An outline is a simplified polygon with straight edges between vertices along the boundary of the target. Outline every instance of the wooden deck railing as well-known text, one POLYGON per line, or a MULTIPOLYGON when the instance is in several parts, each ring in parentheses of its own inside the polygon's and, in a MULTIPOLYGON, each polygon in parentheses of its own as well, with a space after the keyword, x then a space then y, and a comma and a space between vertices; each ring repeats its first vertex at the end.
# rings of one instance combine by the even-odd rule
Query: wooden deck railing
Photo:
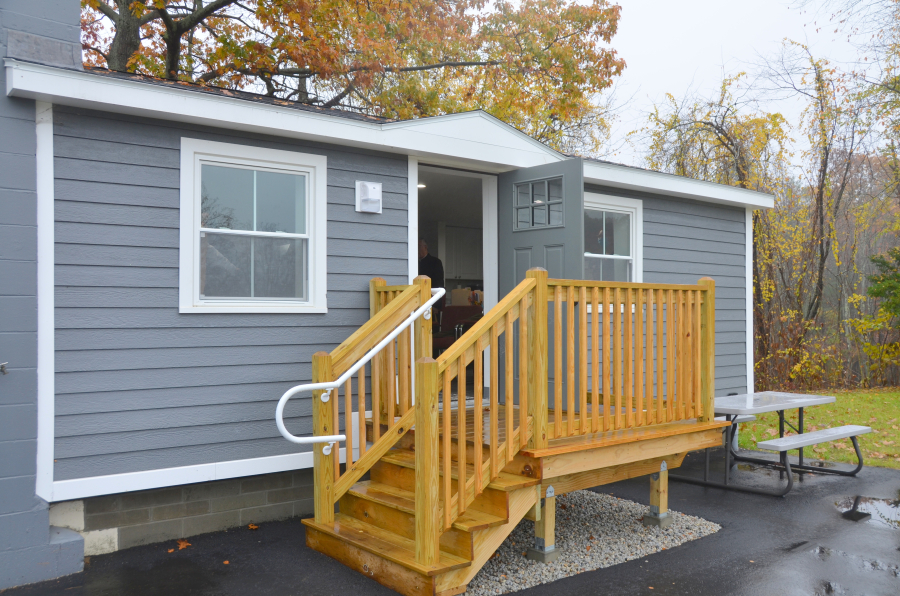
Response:
MULTIPOLYGON (((431 354, 431 321, 420 318, 412 326, 415 337, 415 354, 410 353, 409 332, 404 331, 377 353, 368 366, 359 370, 354 391, 352 378, 341 390, 334 390, 328 402, 321 402, 322 391, 313 392, 314 435, 326 435, 345 430, 345 472, 341 474, 338 448, 325 455, 322 444, 314 446, 315 488, 314 492, 316 520, 325 523, 333 521, 333 506, 384 454, 396 444, 413 425, 416 412, 412 406, 411 364, 415 358, 431 354), (367 446, 366 435, 367 420, 372 421, 372 444, 367 446), (372 415, 367 417, 367 395, 372 415)), ((371 319, 330 353, 320 352, 313 355, 313 383, 326 382, 339 377, 382 341, 431 296, 430 279, 418 277, 412 286, 393 286, 388 290, 372 294, 378 298, 370 303, 371 319)), ((376 278, 372 283, 380 288, 384 282, 376 278)))
POLYGON ((652 425, 696 418, 704 421, 711 416, 714 379, 714 280, 705 277, 696 285, 647 284, 548 279, 548 301, 552 303, 553 395, 548 405, 550 438, 557 438, 652 425))
MULTIPOLYGON (((697 419, 711 420, 714 385, 715 283, 706 277, 694 285, 648 284, 549 279, 544 269, 531 269, 520 284, 436 360, 432 359, 431 321, 421 318, 415 323, 415 354, 410 355, 409 334, 402 333, 371 360, 368 393, 364 367, 359 373, 355 393, 350 380, 343 389, 343 426, 339 390, 324 404, 315 391, 313 400, 314 434, 327 435, 346 428, 346 468, 341 475, 336 448, 326 455, 321 444, 314 447, 316 521, 333 522, 333 504, 399 441, 411 427, 415 428, 415 546, 418 563, 432 565, 439 558, 439 538, 524 447, 534 451, 547 447, 549 440, 697 419), (468 368, 471 364, 473 379, 471 421, 467 403, 468 368), (366 443, 366 423, 372 423, 371 445, 366 443), (484 387, 488 386, 488 405, 484 406, 484 387), (365 415, 368 394, 371 417, 365 415), (415 389, 411 380, 415 361, 415 389)), ((420 276, 412 286, 388 286, 378 277, 370 285, 370 320, 329 354, 320 352, 313 357, 313 382, 331 381, 345 372, 431 297, 430 279, 420 276)))

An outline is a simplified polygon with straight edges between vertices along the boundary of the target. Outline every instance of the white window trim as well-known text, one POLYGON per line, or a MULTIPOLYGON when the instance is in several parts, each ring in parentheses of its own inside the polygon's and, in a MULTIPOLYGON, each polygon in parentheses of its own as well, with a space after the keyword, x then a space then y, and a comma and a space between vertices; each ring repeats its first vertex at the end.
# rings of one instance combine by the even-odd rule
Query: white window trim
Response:
POLYGON ((632 219, 632 246, 634 283, 643 283, 643 205, 641 200, 627 198, 595 193, 584 192, 584 209, 597 209, 630 214, 632 219))
POLYGON ((179 313, 326 313, 327 266, 327 160, 325 156, 186 138, 181 138, 180 184, 180 226, 179 313), (200 160, 254 167, 284 169, 301 172, 309 177, 309 202, 308 232, 310 236, 308 247, 309 300, 305 302, 272 300, 260 301, 234 301, 222 302, 204 301, 199 299, 199 234, 197 234, 199 216, 200 160))

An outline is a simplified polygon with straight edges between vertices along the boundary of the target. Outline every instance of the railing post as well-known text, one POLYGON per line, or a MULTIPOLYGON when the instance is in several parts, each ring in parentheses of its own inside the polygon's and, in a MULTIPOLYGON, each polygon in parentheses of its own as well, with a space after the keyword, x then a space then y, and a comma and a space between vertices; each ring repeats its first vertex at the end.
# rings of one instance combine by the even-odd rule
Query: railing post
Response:
MULTIPOLYGON (((424 357, 431 358, 433 353, 432 350, 432 326, 433 318, 430 312, 427 319, 423 316, 418 318, 414 323, 415 351, 415 362, 424 357)), ((413 284, 419 287, 420 291, 420 306, 431 298, 431 279, 423 274, 413 279, 413 284)))
MULTIPOLYGON (((338 456, 339 446, 335 444, 327 456, 323 452, 328 443, 318 443, 313 446, 314 460, 314 501, 315 519, 317 523, 329 524, 334 522, 334 458, 338 456)), ((313 435, 328 435, 337 434, 337 429, 333 429, 334 413, 333 409, 336 403, 336 390, 332 390, 330 399, 326 402, 321 401, 322 390, 313 391, 312 401, 313 409, 313 435)), ((334 380, 330 353, 320 351, 312 355, 312 382, 317 383, 334 380)))
POLYGON ((703 296, 703 301, 701 305, 701 360, 700 364, 702 416, 698 417, 698 421, 705 422, 714 420, 715 368, 715 282, 712 278, 704 277, 699 280, 698 284, 704 287, 703 296))
POLYGON ((533 306, 527 318, 530 336, 531 361, 529 368, 529 413, 533 421, 533 433, 528 443, 528 449, 539 449, 547 447, 548 423, 548 353, 547 286, 548 272, 542 268, 531 268, 526 273, 526 277, 535 279, 535 286, 533 290, 533 306))
POLYGON ((438 562, 441 516, 439 510, 439 445, 438 422, 438 363, 430 357, 423 357, 416 361, 416 408, 414 433, 415 445, 415 556, 418 563, 424 565, 434 565, 438 562))
POLYGON ((386 285, 386 281, 382 278, 377 277, 370 279, 370 318, 375 316, 380 309, 378 287, 386 285))

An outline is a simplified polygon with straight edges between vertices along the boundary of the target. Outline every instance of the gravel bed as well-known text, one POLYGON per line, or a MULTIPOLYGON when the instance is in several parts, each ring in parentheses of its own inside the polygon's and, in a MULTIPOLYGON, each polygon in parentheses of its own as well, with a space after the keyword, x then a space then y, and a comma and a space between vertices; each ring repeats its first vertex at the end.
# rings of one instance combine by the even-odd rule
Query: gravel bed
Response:
POLYGON ((533 522, 524 519, 507 538, 495 554, 469 584, 466 594, 476 596, 505 594, 642 557, 709 535, 721 529, 720 525, 700 518, 670 511, 674 517, 672 525, 665 529, 643 526, 641 519, 649 508, 635 502, 589 491, 577 491, 557 497, 556 528, 556 547, 562 551, 560 557, 554 563, 544 564, 529 560, 524 555, 528 548, 533 545, 533 522))

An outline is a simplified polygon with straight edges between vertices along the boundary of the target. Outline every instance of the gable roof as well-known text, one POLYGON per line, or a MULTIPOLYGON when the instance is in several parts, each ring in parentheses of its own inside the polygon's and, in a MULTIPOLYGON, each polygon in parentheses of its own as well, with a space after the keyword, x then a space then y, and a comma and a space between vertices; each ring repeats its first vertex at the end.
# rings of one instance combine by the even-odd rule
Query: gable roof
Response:
MULTIPOLYGON (((430 164, 493 173, 562 161, 570 157, 545 145, 512 126, 480 110, 407 120, 393 120, 340 110, 323 108, 246 92, 187 84, 97 69, 75 70, 6 58, 7 94, 76 107, 147 117, 403 154, 430 164)), ((773 196, 742 189, 588 158, 584 163, 585 181, 609 186, 753 208, 772 208, 773 196)))

